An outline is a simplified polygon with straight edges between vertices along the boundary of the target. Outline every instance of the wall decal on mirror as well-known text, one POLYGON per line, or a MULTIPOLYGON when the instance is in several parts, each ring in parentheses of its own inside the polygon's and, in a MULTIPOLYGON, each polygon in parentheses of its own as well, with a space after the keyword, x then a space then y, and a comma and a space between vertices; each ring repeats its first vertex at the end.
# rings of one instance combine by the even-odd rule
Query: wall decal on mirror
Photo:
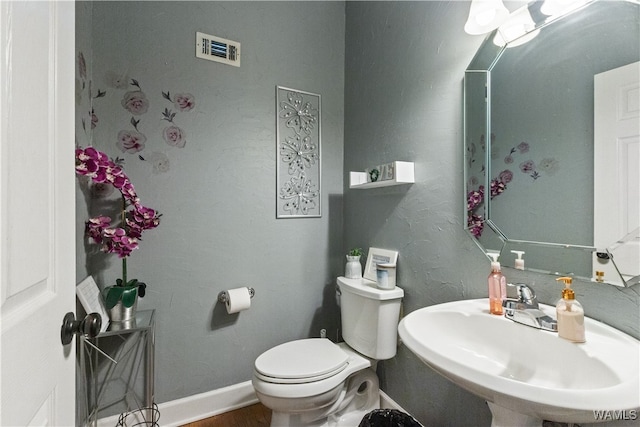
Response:
POLYGON ((277 149, 276 218, 316 218, 321 217, 321 95, 289 88, 276 86, 276 129, 277 149))

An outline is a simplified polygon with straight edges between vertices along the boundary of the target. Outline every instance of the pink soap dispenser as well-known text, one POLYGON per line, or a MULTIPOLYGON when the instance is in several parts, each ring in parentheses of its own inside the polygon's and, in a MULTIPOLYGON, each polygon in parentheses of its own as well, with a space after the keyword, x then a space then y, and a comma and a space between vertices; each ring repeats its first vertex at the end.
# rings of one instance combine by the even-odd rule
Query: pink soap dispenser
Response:
POLYGON ((500 263, 498 261, 499 253, 487 253, 493 260, 491 263, 491 272, 488 278, 488 286, 490 306, 489 310, 491 314, 499 315, 503 315, 503 302, 506 298, 506 278, 502 275, 500 263))

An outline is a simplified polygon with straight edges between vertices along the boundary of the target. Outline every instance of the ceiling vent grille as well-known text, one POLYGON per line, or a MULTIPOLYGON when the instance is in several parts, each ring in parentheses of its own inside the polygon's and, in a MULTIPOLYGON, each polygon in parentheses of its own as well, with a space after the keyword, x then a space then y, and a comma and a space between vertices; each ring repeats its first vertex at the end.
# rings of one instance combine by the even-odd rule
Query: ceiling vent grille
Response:
POLYGON ((196 57, 235 66, 240 68, 240 58, 241 54, 240 47, 240 43, 222 38, 199 32, 196 32, 196 57))

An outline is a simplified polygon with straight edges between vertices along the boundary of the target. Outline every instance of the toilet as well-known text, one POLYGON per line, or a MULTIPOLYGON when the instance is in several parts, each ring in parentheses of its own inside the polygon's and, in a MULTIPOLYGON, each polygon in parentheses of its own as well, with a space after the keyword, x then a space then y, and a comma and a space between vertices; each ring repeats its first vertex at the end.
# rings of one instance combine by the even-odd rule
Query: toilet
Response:
POLYGON ((375 282, 365 279, 349 279, 339 276, 336 289, 340 300, 343 342, 336 344, 325 338, 315 338, 296 340, 279 345, 266 351, 255 360, 252 383, 259 400, 272 411, 271 427, 356 427, 367 412, 380 408, 378 379, 375 371, 377 361, 395 357, 397 347, 397 329, 403 290, 397 287, 389 290, 378 289, 375 282))

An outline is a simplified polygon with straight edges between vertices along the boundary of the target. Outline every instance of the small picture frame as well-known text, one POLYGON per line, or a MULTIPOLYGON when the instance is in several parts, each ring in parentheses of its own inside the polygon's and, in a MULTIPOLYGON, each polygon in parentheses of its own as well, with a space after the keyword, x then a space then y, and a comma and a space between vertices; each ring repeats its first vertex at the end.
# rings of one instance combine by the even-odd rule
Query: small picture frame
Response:
POLYGON ((376 281, 376 264, 397 264, 398 252, 396 251, 370 247, 368 253, 367 260, 363 277, 369 280, 376 281))

